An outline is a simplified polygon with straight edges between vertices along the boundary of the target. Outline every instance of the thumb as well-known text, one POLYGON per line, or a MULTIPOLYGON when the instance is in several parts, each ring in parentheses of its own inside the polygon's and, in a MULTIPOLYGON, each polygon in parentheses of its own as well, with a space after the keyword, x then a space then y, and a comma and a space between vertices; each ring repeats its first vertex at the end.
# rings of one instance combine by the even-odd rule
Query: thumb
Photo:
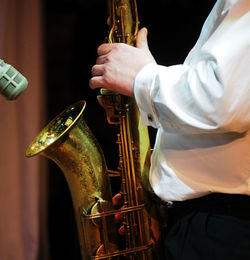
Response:
POLYGON ((143 28, 138 32, 136 40, 136 47, 142 49, 148 49, 147 35, 148 33, 147 29, 145 27, 143 28))

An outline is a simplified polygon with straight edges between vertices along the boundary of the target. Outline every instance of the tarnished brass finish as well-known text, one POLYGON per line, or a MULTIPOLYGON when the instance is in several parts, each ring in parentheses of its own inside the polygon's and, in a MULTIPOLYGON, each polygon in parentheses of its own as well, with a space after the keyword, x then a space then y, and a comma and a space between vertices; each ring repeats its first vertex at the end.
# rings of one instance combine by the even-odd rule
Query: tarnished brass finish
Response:
POLYGON ((85 105, 85 101, 81 101, 68 108, 51 121, 34 140, 27 149, 26 156, 29 157, 40 154, 54 161, 62 170, 69 186, 74 207, 81 247, 81 251, 83 259, 109 259, 101 257, 107 254, 117 251, 115 236, 115 226, 113 218, 114 213, 111 201, 110 181, 107 173, 107 169, 103 153, 97 141, 83 119, 83 113, 85 105))
POLYGON ((102 95, 98 96, 99 103, 103 106, 107 113, 109 124, 119 125, 119 132, 117 136, 117 143, 119 147, 119 170, 121 178, 121 193, 123 194, 124 204, 123 209, 131 209, 128 213, 124 214, 124 219, 123 224, 126 229, 126 239, 125 252, 137 249, 136 254, 130 255, 129 259, 156 260, 161 258, 160 249, 160 227, 157 214, 155 198, 151 191, 148 181, 148 176, 150 164, 150 150, 148 132, 146 127, 142 126, 138 110, 134 100, 102 89, 102 95))
POLYGON ((125 43, 131 45, 135 45, 135 41, 138 30, 139 21, 138 18, 137 7, 136 0, 108 0, 108 13, 109 11, 108 25, 111 27, 109 35, 109 43, 117 42, 125 43))
MULTIPOLYGON (((160 228, 156 208, 156 202, 149 183, 150 153, 150 145, 148 131, 147 127, 142 125, 140 114, 134 98, 129 98, 105 89, 101 89, 101 94, 98 98, 99 103, 103 106, 106 112, 108 123, 119 126, 119 132, 117 138, 117 143, 119 147, 119 167, 121 179, 121 192, 124 198, 124 208, 132 208, 131 214, 124 214, 124 224, 126 228, 126 251, 135 248, 139 249, 137 254, 131 255, 129 259, 160 259, 160 228)), ((136 37, 138 30, 139 21, 138 18, 136 0, 109 0, 109 12, 110 16, 108 22, 111 28, 109 35, 109 43, 124 43, 135 46, 136 37)))
MULTIPOLYGON (((118 127, 117 142, 119 149, 118 157, 119 161, 118 169, 114 171, 107 170, 104 156, 100 146, 83 119, 83 113, 86 101, 81 101, 69 107, 48 124, 29 146, 25 155, 29 157, 39 154, 51 159, 60 167, 64 174, 70 189, 74 206, 83 260, 100 259, 157 260, 161 259, 160 244, 160 226, 153 194, 148 181, 150 162, 150 145, 147 127, 142 126, 139 112, 134 99, 126 97, 105 89, 101 89, 101 93, 98 97, 98 101, 106 111, 108 123, 118 127), (124 200, 123 208, 114 210, 111 201, 111 179, 114 175, 120 178, 121 190, 124 200), (116 228, 113 216, 118 213, 123 214, 124 218, 123 224, 126 230, 125 243, 117 243, 116 228)), ((134 45, 139 24, 135 0, 108 0, 109 14, 108 24, 111 28, 109 36, 109 42, 121 42, 134 45)))

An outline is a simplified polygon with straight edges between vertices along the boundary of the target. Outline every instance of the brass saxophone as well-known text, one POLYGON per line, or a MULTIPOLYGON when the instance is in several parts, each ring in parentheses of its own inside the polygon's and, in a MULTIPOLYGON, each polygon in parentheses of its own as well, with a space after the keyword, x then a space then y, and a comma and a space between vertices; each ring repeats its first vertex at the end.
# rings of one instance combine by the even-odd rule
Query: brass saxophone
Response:
MULTIPOLYGON (((108 171, 103 152, 97 140, 83 119, 83 114, 86 102, 80 101, 70 106, 52 120, 38 135, 29 146, 25 155, 29 157, 40 154, 52 160, 61 168, 69 187, 71 193, 75 214, 82 256, 82 260, 99 259, 131 259, 150 260, 160 259, 162 255, 160 251, 161 246, 160 239, 161 235, 155 201, 148 182, 148 176, 150 164, 150 146, 147 128, 142 126, 140 116, 134 99, 123 96, 105 89, 101 89, 101 93, 98 97, 98 101, 105 108, 108 123, 118 126, 117 142, 119 149, 119 165, 116 171, 108 171), (111 188, 113 175, 120 178, 121 190, 124 200, 123 208, 113 209, 111 188), (117 229, 113 219, 116 213, 123 214, 124 218, 122 223, 126 229, 125 242, 121 244, 117 239, 117 229)), ((108 0, 109 14, 108 23, 110 27, 109 42, 123 42, 134 46, 139 23, 136 4, 136 0, 108 0)))

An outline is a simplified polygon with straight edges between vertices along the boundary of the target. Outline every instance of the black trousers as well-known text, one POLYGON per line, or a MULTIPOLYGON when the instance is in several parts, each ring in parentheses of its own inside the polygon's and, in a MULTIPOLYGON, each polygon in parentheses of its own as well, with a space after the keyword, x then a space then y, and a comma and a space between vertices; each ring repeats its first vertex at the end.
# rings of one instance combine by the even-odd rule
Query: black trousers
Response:
POLYGON ((168 210, 168 223, 165 241, 165 259, 168 260, 250 260, 250 197, 243 195, 212 194, 201 198, 180 202, 174 203, 172 207, 168 210))

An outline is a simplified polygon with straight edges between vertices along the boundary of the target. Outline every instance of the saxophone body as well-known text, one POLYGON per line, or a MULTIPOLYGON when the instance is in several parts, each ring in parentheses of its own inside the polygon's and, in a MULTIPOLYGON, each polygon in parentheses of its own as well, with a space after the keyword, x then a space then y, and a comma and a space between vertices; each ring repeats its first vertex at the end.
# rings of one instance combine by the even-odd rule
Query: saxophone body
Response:
MULTIPOLYGON (((119 152, 118 157, 119 164, 116 170, 108 170, 102 150, 97 140, 84 121, 84 115, 85 101, 80 101, 70 106, 57 116, 40 132, 27 149, 26 156, 30 157, 40 154, 54 161, 63 172, 71 193, 75 214, 82 256, 82 260, 101 259, 157 260, 161 258, 161 229, 158 219, 155 197, 150 188, 148 177, 150 162, 150 146, 147 128, 142 126, 139 112, 134 99, 123 96, 105 89, 101 89, 101 94, 97 97, 99 103, 105 109, 108 123, 118 128, 117 143, 119 152), (120 209, 114 209, 112 202, 112 181, 114 177, 120 179, 120 189, 123 196, 124 204, 120 209), (123 224, 126 230, 126 234, 121 244, 118 240, 117 229, 113 216, 118 213, 123 215, 123 224)), ((109 15, 108 22, 110 27, 109 42, 121 42, 134 45, 139 24, 135 0, 108 0, 109 15)))

